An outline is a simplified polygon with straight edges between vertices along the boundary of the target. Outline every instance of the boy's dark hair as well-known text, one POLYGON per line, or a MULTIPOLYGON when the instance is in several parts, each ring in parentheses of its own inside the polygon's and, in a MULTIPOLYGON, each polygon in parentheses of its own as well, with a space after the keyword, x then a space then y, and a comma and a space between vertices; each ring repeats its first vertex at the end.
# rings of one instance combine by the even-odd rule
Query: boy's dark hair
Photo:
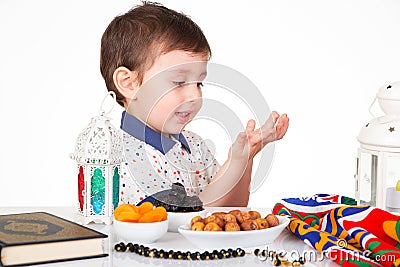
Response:
POLYGON ((118 67, 123 66, 138 73, 137 79, 142 85, 144 72, 152 66, 156 58, 160 55, 175 50, 181 50, 203 54, 209 57, 211 56, 211 50, 206 38, 199 26, 188 17, 183 14, 167 8, 157 3, 143 2, 143 4, 135 7, 126 13, 114 18, 105 31, 101 40, 100 70, 109 91, 114 91, 117 96, 117 102, 124 107, 124 97, 119 93, 114 84, 113 79, 113 73, 118 67))

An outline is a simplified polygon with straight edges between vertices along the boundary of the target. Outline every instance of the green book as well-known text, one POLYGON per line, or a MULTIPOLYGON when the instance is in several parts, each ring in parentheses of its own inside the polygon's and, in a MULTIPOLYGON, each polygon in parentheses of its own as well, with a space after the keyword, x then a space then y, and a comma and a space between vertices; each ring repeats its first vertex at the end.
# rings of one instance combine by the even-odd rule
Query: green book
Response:
POLYGON ((94 258, 108 256, 104 252, 103 241, 107 235, 70 221, 45 212, 28 213, 0 215, 0 266, 21 266, 71 260, 94 258))

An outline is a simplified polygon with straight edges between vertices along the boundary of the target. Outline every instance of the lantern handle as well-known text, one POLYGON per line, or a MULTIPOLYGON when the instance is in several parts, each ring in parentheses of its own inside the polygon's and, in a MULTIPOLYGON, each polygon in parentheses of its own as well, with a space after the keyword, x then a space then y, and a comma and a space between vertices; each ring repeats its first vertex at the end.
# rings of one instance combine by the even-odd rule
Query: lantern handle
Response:
POLYGON ((369 112, 371 116, 375 119, 376 119, 376 116, 372 113, 371 109, 376 101, 377 97, 375 97, 369 108, 369 112))
POLYGON ((99 112, 100 116, 105 116, 109 114, 113 109, 115 105, 116 101, 116 95, 114 91, 109 91, 105 96, 101 104, 99 112), (104 105, 106 100, 109 95, 110 97, 110 94, 113 99, 114 100, 112 105, 110 109, 106 112, 104 109, 104 105))
POLYGON ((369 112, 375 120, 376 119, 380 124, 384 124, 386 123, 395 121, 400 120, 400 116, 398 115, 386 115, 382 117, 379 117, 379 118, 372 113, 371 109, 373 106, 377 98, 376 96, 375 98, 371 104, 369 108, 369 112))

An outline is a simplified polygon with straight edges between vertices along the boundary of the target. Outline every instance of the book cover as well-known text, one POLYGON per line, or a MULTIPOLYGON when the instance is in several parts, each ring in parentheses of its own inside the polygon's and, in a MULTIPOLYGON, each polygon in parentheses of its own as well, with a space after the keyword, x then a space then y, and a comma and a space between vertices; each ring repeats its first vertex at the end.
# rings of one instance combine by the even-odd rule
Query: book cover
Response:
POLYGON ((56 216, 45 212, 35 212, 31 213, 24 213, 18 214, 0 215, 0 266, 22 266, 28 264, 36 264, 49 262, 107 256, 103 249, 103 240, 107 235, 65 219, 56 216))

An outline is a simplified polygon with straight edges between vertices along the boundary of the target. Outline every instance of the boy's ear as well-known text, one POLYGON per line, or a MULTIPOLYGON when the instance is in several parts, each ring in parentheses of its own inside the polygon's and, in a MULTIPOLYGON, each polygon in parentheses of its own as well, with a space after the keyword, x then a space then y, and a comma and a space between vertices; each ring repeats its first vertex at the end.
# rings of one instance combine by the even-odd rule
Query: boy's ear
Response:
POLYGON ((137 92, 138 86, 136 77, 137 77, 136 73, 132 71, 125 67, 121 66, 116 69, 113 74, 113 81, 116 88, 124 97, 125 99, 125 103, 129 104, 134 97, 137 92))

